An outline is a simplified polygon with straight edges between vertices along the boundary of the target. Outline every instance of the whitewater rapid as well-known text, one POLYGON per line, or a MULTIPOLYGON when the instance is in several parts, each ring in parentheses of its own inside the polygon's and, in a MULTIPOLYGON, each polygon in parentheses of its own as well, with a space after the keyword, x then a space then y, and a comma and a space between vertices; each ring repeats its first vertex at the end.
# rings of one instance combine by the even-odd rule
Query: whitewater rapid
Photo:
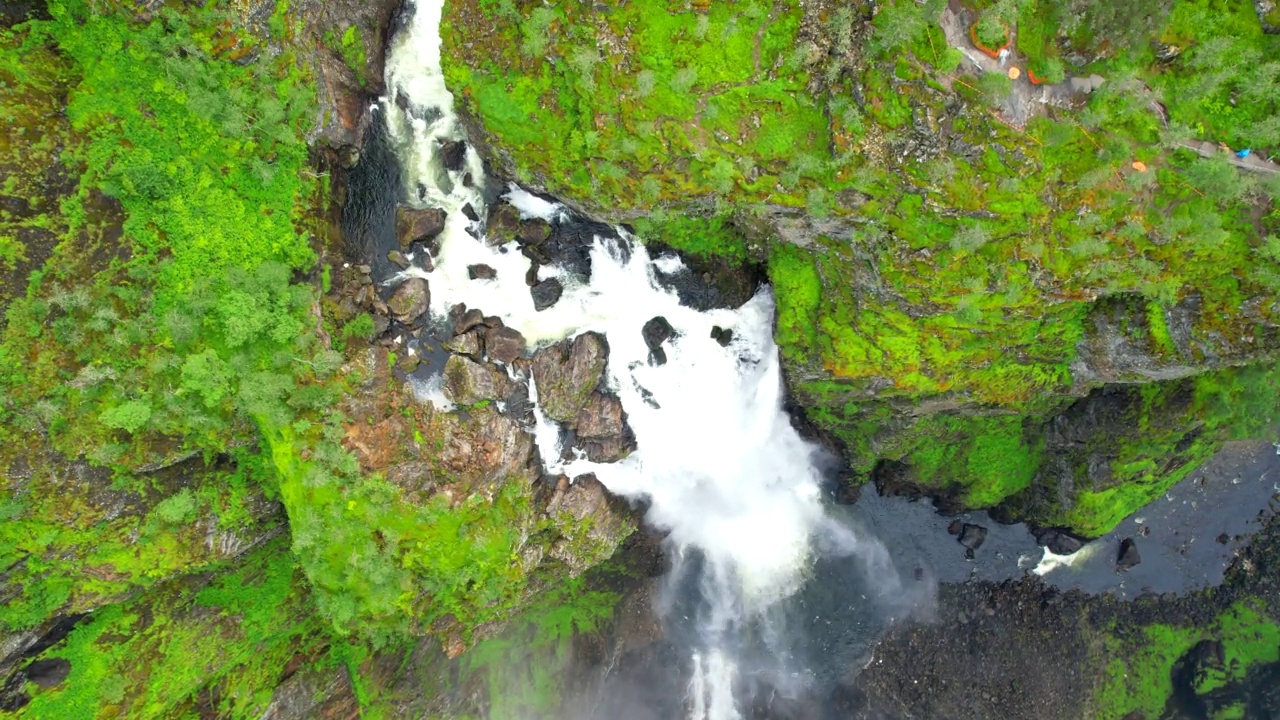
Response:
POLYGON ((697 311, 681 304, 675 291, 659 284, 657 274, 677 273, 684 265, 673 253, 657 257, 619 228, 617 238, 595 238, 589 282, 555 266, 539 268, 538 279, 557 277, 564 285, 563 297, 551 307, 537 312, 525 279, 530 263, 514 243, 495 248, 483 240, 481 223, 467 220, 465 206, 484 218, 486 193, 503 195, 524 216, 556 222, 570 217, 567 209, 515 187, 490 188, 480 158, 468 144, 463 168, 447 172, 437 156, 441 141, 465 139, 440 68, 440 0, 417 2, 408 24, 393 40, 387 63, 388 93, 381 106, 403 162, 407 194, 421 207, 443 208, 449 215, 432 271, 409 270, 430 282, 432 316, 445 317, 456 302, 499 316, 532 344, 551 342, 593 330, 608 339, 607 385, 621 400, 638 449, 619 463, 596 463, 579 453, 565 463, 560 430, 538 411, 537 443, 548 470, 574 477, 591 472, 616 495, 648 501, 647 522, 666 531, 676 574, 697 572, 705 603, 698 613, 698 648, 689 659, 688 709, 693 720, 731 720, 742 717, 733 693, 740 676, 733 637, 800 588, 815 551, 855 556, 892 586, 898 579, 882 547, 828 520, 823 508, 817 448, 799 436, 784 410, 778 351, 772 339, 773 298, 766 287, 740 308, 697 311), (667 363, 654 365, 640 328, 657 315, 666 318, 676 333, 664 346, 667 363), (496 269, 496 280, 472 280, 466 268, 481 263, 496 269), (725 347, 711 337, 713 326, 732 330, 732 339, 725 347))

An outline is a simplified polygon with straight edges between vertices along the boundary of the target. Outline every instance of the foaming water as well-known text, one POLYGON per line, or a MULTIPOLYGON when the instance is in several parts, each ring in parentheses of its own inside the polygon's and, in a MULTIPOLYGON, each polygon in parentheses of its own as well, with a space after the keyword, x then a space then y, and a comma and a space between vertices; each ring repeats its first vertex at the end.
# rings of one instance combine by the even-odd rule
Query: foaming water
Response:
POLYGON ((732 720, 742 717, 738 694, 744 680, 744 654, 771 656, 772 671, 783 673, 791 650, 776 617, 780 606, 800 590, 819 557, 853 558, 881 597, 895 603, 903 588, 883 546, 826 517, 822 501, 819 450, 796 433, 782 407, 783 390, 777 349, 772 338, 773 298, 766 287, 740 308, 697 311, 681 305, 676 292, 659 284, 657 274, 678 272, 684 265, 675 254, 655 257, 621 230, 592 242, 590 279, 555 267, 539 267, 538 278, 558 277, 565 289, 554 306, 537 312, 525 278, 530 265, 515 243, 491 247, 481 235, 481 224, 467 220, 465 206, 483 218, 486 198, 502 193, 521 215, 562 223, 572 216, 564 207, 515 187, 487 189, 481 161, 469 146, 461 170, 445 171, 437 155, 441 141, 463 139, 440 69, 440 0, 417 3, 406 29, 394 38, 387 64, 391 96, 383 103, 391 136, 400 147, 409 195, 422 207, 441 207, 449 214, 433 271, 408 270, 430 282, 432 315, 443 318, 457 302, 499 316, 532 343, 552 342, 590 330, 608 338, 608 388, 620 397, 638 449, 619 463, 594 463, 572 447, 566 454, 559 428, 538 410, 532 378, 527 378, 535 405, 535 439, 549 472, 562 472, 572 478, 591 472, 615 494, 648 502, 647 522, 668 532, 667 543, 672 556, 671 591, 660 609, 689 633, 689 678, 684 706, 695 720, 732 720), (664 345, 666 364, 654 365, 640 328, 659 315, 676 331, 664 345), (467 267, 480 263, 496 269, 495 280, 471 280, 467 267), (732 330, 732 339, 725 347, 711 337, 713 326, 732 330))

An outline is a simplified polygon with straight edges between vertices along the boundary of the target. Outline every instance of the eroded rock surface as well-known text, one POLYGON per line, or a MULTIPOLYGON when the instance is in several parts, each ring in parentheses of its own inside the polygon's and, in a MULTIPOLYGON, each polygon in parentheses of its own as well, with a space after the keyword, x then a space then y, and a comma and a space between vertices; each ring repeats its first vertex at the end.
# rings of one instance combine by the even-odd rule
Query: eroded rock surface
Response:
POLYGON ((534 354, 532 361, 532 374, 536 384, 539 401, 547 417, 560 422, 572 422, 594 389, 600 384, 606 364, 608 348, 604 336, 597 333, 588 332, 543 348, 534 354))

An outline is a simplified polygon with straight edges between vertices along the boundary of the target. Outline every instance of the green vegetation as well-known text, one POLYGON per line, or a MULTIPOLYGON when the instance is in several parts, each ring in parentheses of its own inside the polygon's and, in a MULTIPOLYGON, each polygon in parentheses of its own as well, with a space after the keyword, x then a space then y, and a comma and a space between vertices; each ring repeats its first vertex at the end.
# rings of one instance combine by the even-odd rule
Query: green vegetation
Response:
POLYGON ((1011 0, 1000 0, 981 12, 975 27, 977 41, 985 48, 996 51, 1004 47, 1010 40, 1010 24, 1017 9, 1016 3, 1011 0))
POLYGON ((936 415, 925 418, 912 432, 913 443, 900 455, 916 473, 916 481, 923 487, 945 491, 954 486, 961 491, 963 504, 970 507, 992 507, 1029 487, 1041 462, 1041 441, 1023 430, 1021 417, 960 417, 936 415))
POLYGON ((8 148, 16 147, 24 133, 46 131, 40 142, 58 153, 5 156, 19 167, 7 191, 26 194, 43 215, 10 220, 25 229, 38 224, 39 259, 26 289, 8 304, 0 358, 0 405, 5 443, 40 453, 26 438, 43 434, 61 454, 110 468, 119 497, 105 504, 95 484, 106 482, 102 475, 60 490, 58 462, 40 464, 31 482, 3 487, 3 499, 20 509, 4 524, 0 563, 18 567, 21 595, 5 604, 0 624, 13 629, 35 625, 58 611, 79 611, 174 573, 194 570, 211 560, 194 518, 208 518, 221 527, 244 529, 275 521, 245 511, 273 485, 247 444, 252 437, 251 412, 284 419, 327 401, 318 383, 334 364, 305 333, 311 289, 290 283, 290 273, 309 264, 314 255, 294 224, 313 185, 307 178, 307 150, 300 136, 312 101, 307 77, 290 52, 250 66, 234 63, 252 40, 231 34, 220 11, 162 12, 144 25, 68 2, 49 4, 54 20, 32 23, 0 36, 0 81, 20 124, 12 127, 8 148), (147 472, 196 455, 207 460, 194 485, 183 491, 147 472), (50 99, 66 101, 65 123, 50 123, 24 113, 50 99), (130 507, 136 492, 156 507, 150 518, 112 508, 110 502, 130 507), (51 186, 29 181, 46 172, 63 179, 51 186), (52 163, 47 172, 22 165, 40 160, 52 163))
POLYGON ((803 208, 808 190, 833 179, 825 159, 831 141, 821 106, 804 93, 807 73, 791 64, 799 20, 794 13, 771 13, 768 5, 713 3, 706 15, 693 12, 672 13, 665 2, 644 0, 599 17, 590 4, 575 2, 529 11, 487 12, 483 6, 458 8, 462 20, 446 19, 445 36, 450 47, 480 39, 474 51, 501 59, 501 63, 469 63, 457 52, 446 52, 446 77, 484 115, 487 127, 507 145, 520 149, 520 173, 554 180, 553 190, 575 198, 619 199, 630 207, 651 208, 689 197, 769 198, 778 184, 786 187, 786 204, 803 208), (616 36, 630 39, 604 56, 575 52, 596 37, 590 18, 603 19, 616 36), (667 161, 677 156, 688 160, 678 168, 667 161))
POLYGON ((47 430, 54 447, 73 457, 94 447, 97 461, 122 470, 185 452, 223 452, 247 432, 251 412, 291 417, 290 391, 319 377, 324 364, 299 362, 317 352, 305 331, 310 288, 290 285, 290 272, 307 266, 315 256, 293 223, 308 193, 307 152, 300 134, 311 98, 307 79, 291 55, 243 67, 222 56, 221 17, 211 10, 190 17, 167 12, 143 26, 114 15, 97 15, 75 2, 53 5, 55 21, 31 24, 2 57, 11 81, 22 83, 21 49, 53 46, 67 64, 68 99, 64 157, 79 174, 75 189, 62 203, 64 236, 45 268, 33 275, 27 295, 11 302, 1 355, 5 425, 19 432, 47 430), (107 235, 113 225, 123 237, 118 248, 107 235))
POLYGON ((1107 654, 1115 658, 1110 663, 1098 695, 1093 716, 1101 718, 1123 718, 1136 711, 1143 717, 1159 717, 1174 690, 1172 674, 1175 663, 1186 656, 1204 639, 1222 643, 1224 654, 1220 667, 1216 662, 1203 663, 1194 681, 1195 694, 1201 695, 1242 679, 1250 667, 1260 663, 1273 663, 1280 659, 1280 627, 1265 608, 1255 601, 1242 601, 1234 604, 1205 627, 1183 627, 1153 623, 1135 632, 1112 635, 1106 639, 1107 654))
POLYGON ((643 237, 659 238, 678 250, 698 256, 711 256, 722 257, 734 262, 744 262, 748 256, 748 250, 742 237, 733 226, 731 221, 723 217, 704 218, 680 216, 670 217, 650 217, 637 219, 634 225, 637 232, 643 237))
MULTIPOLYGON (((0 33, 0 92, 6 100, 5 148, 27 147, 0 160, 16 169, 2 192, 23 198, 32 213, 0 215, 10 266, 34 258, 9 301, 0 350, 0 439, 6 440, 5 466, 25 468, 0 486, 0 566, 5 567, 6 601, 0 612, 0 631, 35 628, 61 614, 91 610, 180 576, 203 572, 288 524, 295 561, 309 583, 306 602, 336 635, 392 644, 424 632, 467 646, 481 625, 499 624, 542 591, 608 557, 620 537, 590 531, 590 522, 535 506, 533 479, 522 474, 477 481, 429 464, 426 473, 449 491, 439 495, 411 493, 358 461, 344 442, 350 423, 344 401, 367 381, 357 353, 375 332, 373 317, 357 313, 341 326, 336 350, 323 344, 316 291, 330 291, 334 279, 317 268, 329 184, 318 181, 305 139, 317 112, 309 57, 299 52, 315 39, 282 2, 269 23, 271 37, 256 36, 225 6, 162 8, 140 17, 79 0, 51 1, 50 18, 0 33), (547 560, 529 548, 557 544, 547 560)), ((424 453, 440 452, 449 433, 478 430, 439 419, 411 429, 424 453)), ((334 40, 348 63, 362 68, 366 59, 361 33, 352 25, 334 40)), ((45 716, 71 717, 105 698, 61 694, 45 716)), ((146 702, 179 702, 190 692, 186 685, 146 702)), ((495 412, 477 404, 473 425, 495 412)), ((144 716, 170 712, 149 704, 144 716)), ((132 622, 117 603, 120 623, 132 622)))
POLYGON ((191 710, 201 690, 215 698, 213 709, 225 717, 256 717, 264 710, 282 668, 297 654, 323 655, 329 642, 310 601, 305 579, 282 541, 265 545, 237 565, 218 574, 165 583, 132 601, 111 605, 98 612, 48 655, 69 660, 72 673, 61 687, 35 692, 30 703, 16 715, 21 718, 172 717, 191 710))
POLYGON ((575 580, 548 594, 512 621, 501 637, 479 643, 463 660, 464 673, 484 678, 490 702, 490 718, 548 718, 563 717, 561 706, 568 699, 563 692, 564 677, 569 668, 572 639, 577 635, 595 632, 602 623, 610 619, 617 596, 608 592, 587 589, 582 581, 575 580))
POLYGON ((1280 417, 1280 370, 1274 367, 1249 367, 1199 375, 1192 380, 1145 386, 1129 395, 1134 398, 1120 427, 1108 428, 1087 448, 1071 460, 1079 491, 1073 505, 1043 514, 1042 523, 1067 525, 1088 536, 1104 534, 1137 509, 1154 500, 1206 460, 1226 440, 1258 437, 1273 429, 1275 420, 1280 417), (1090 477, 1086 465, 1090 456, 1096 462, 1098 446, 1109 461, 1110 478, 1101 482, 1090 477))
MULTIPOLYGON (((1104 381, 1081 371, 1081 348, 1104 348, 1118 337, 1155 365, 1191 365, 1202 369, 1270 358, 1278 348, 1269 330, 1279 267, 1266 239, 1280 231, 1276 184, 1182 149, 1181 139, 1196 137, 1276 150, 1275 66, 1280 38, 1264 34, 1249 3, 1188 2, 1168 11, 1146 4, 1027 1, 978 2, 978 32, 988 44, 1003 45, 1005 24, 1018 26, 1018 48, 1039 80, 1098 72, 1108 79, 1080 113, 1054 110, 1018 129, 994 119, 986 107, 1001 107, 1013 84, 998 72, 952 84, 947 95, 932 77, 957 68, 937 23, 942 4, 884 3, 867 26, 850 12, 804 21, 804 8, 785 2, 766 12, 751 4, 714 3, 704 11, 642 2, 602 17, 580 2, 532 10, 521 4, 456 4, 445 17, 446 74, 518 175, 617 217, 646 216, 638 231, 689 250, 743 259, 741 245, 720 241, 714 230, 729 226, 750 239, 746 256, 768 264, 778 303, 777 338, 799 399, 812 418, 851 448, 853 468, 868 472, 877 456, 911 463, 918 482, 981 506, 1010 500, 1033 480, 1004 468, 1036 466, 1039 430, 1050 414, 1104 381), (1007 427, 957 416, 915 422, 910 407, 925 402, 965 408, 959 415, 1007 415, 1007 427), (776 242, 789 216, 815 223, 798 247, 776 242), (1100 330, 1098 324, 1116 298, 1146 310, 1100 330), (1183 50, 1172 64, 1157 62, 1148 42, 1157 39, 1183 50), (573 54, 602 34, 621 39, 589 59, 573 54), (716 218, 697 232, 666 217, 709 214, 716 218), (1087 67, 1066 67, 1064 57, 1103 57, 1087 67), (945 437, 948 449, 927 451, 929 432, 945 437), (1157 97, 1168 107, 1168 128, 1150 107, 1157 97), (1028 427, 1027 443, 1013 445, 1017 427, 1028 427), (940 475, 947 461, 970 470, 940 475), (966 151, 930 153, 930 143, 966 151), (816 27, 824 42, 808 45, 816 27)), ((1063 506, 1024 508, 1029 515, 1092 533, 1105 529, 1183 476, 1228 434, 1205 432, 1173 461, 1150 446, 1117 450, 1114 485, 1095 487, 1084 477, 1063 506)), ((1199 403, 1188 413, 1161 405, 1143 417, 1173 411, 1163 441, 1226 422, 1199 403)), ((1146 382, 1154 377, 1122 374, 1112 380, 1146 382)))
POLYGON ((325 45, 337 52, 347 66, 351 68, 356 72, 361 84, 365 83, 363 71, 367 63, 367 51, 363 36, 359 28, 355 25, 350 25, 339 35, 331 31, 324 36, 325 45))
MULTIPOLYGON (((1280 182, 1192 152, 1186 143, 1205 139, 1269 156, 1280 150, 1280 38, 1264 34, 1249 2, 974 1, 979 41, 999 48, 1008 25, 1039 81, 1100 73, 1107 81, 1076 109, 1049 108, 1019 126, 998 114, 1017 99, 1005 74, 973 75, 938 23, 943 2, 879 2, 873 15, 792 1, 675 4, 638 0, 602 14, 594 3, 460 0, 445 9, 446 76, 514 175, 632 225, 639 235, 708 259, 766 264, 777 300, 776 337, 795 397, 862 475, 891 466, 916 486, 970 507, 999 507, 1032 522, 1100 535, 1189 473, 1225 441, 1271 433, 1277 416, 1280 292, 1280 182)), ((389 390, 395 355, 367 347, 379 323, 337 299, 349 278, 326 257, 328 183, 306 143, 317 117, 313 53, 343 60, 363 83, 371 60, 365 21, 313 27, 280 2, 262 28, 235 3, 151 3, 145 13, 119 3, 49 0, 49 18, 0 31, 0 456, 8 473, 0 488, 1 634, 44 629, 59 615, 94 612, 46 656, 70 660, 71 676, 56 688, 29 687, 21 717, 259 717, 286 673, 346 669, 362 712, 379 714, 386 669, 423 654, 408 638, 428 635, 464 658, 438 681, 482 688, 495 716, 555 716, 574 636, 600 630, 618 596, 582 574, 608 557, 631 526, 546 508, 545 486, 525 467, 478 471, 461 458, 503 427, 493 401, 483 398, 455 414, 432 412, 389 390)), ((1240 684, 1250 667, 1280 660, 1280 633, 1263 604, 1242 600, 1204 627, 1156 624, 1106 641, 1119 656, 1097 697, 1102 717, 1160 713, 1172 688, 1170 670, 1203 640, 1222 640, 1225 659, 1195 677, 1201 696, 1240 684)))

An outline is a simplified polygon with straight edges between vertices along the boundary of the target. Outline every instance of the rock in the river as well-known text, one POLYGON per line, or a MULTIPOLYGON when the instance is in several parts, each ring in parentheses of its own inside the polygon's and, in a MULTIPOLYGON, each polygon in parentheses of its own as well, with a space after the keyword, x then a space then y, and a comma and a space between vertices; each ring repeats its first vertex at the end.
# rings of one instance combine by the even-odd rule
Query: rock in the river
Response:
POLYGON ((582 333, 571 341, 564 341, 541 349, 532 358, 532 372, 541 406, 548 417, 559 422, 572 422, 590 394, 599 384, 606 365, 608 349, 604 337, 596 332, 582 333))
POLYGON ((986 527, 968 523, 964 523, 960 531, 958 538, 958 542, 969 550, 975 551, 981 547, 985 541, 988 531, 986 527))
POLYGON ((465 141, 457 140, 446 140, 441 143, 440 156, 442 163, 447 170, 456 172, 461 170, 465 159, 466 145, 465 141))
POLYGON ((666 364, 667 358, 665 351, 660 347, 651 349, 648 358, 650 364, 654 366, 661 366, 666 364))
POLYGON ((480 358, 483 352, 483 344, 481 332, 473 329, 456 336, 441 344, 447 350, 456 354, 469 356, 473 358, 480 358))
POLYGON ((611 225, 592 221, 579 220, 572 222, 561 222, 552 227, 550 235, 545 241, 535 245, 526 245, 521 249, 528 251, 536 249, 540 257, 547 259, 538 261, 544 264, 553 264, 584 280, 590 277, 592 264, 591 255, 596 238, 617 238, 617 233, 611 225))
POLYGON ((1130 538, 1124 538, 1120 545, 1116 564, 1116 568, 1123 571, 1130 569, 1140 563, 1141 559, 1134 540, 1130 538))
POLYGON ((396 289, 388 303, 389 309, 400 322, 411 323, 425 313, 430 304, 430 294, 427 280, 420 278, 408 278, 396 289))
POLYGON ((577 414, 574 423, 578 444, 586 453, 588 459, 597 462, 615 462, 622 459, 635 449, 634 437, 627 426, 620 400, 615 396, 593 392, 577 414))
POLYGON ((451 319, 454 321, 454 334, 461 334, 484 324, 484 318, 483 313, 479 308, 466 309, 464 305, 459 304, 453 307, 450 312, 451 319))
POLYGON ((506 203, 497 203, 490 208, 486 225, 486 236, 490 245, 503 245, 517 238, 520 225, 519 213, 515 207, 506 203))
POLYGON ((536 311, 542 311, 551 307, 559 300, 563 292, 563 287, 559 280, 551 278, 539 282, 530 289, 536 311))
POLYGON ((496 278, 496 270, 488 265, 482 264, 468 265, 468 275, 471 280, 491 280, 496 278))
POLYGON ((463 206, 461 211, 468 219, 474 222, 478 221, 479 217, 472 205, 468 203, 463 206))
POLYGON ((522 356, 526 347, 526 340, 518 331, 507 327, 496 327, 488 330, 485 336, 485 349, 489 359, 509 365, 522 356))
POLYGON ((496 369, 476 362, 460 355, 452 355, 446 363, 444 371, 444 392, 452 401, 461 405, 471 405, 486 400, 504 399, 510 391, 511 381, 501 372, 496 369))
POLYGON ((575 424, 578 436, 584 438, 605 438, 623 435, 625 427, 624 413, 620 400, 616 397, 596 392, 591 394, 584 406, 577 412, 575 424))
POLYGON ((645 323, 642 329, 642 334, 647 347, 651 350, 655 350, 659 348, 661 344, 671 337, 674 333, 674 329, 664 317, 660 316, 656 316, 645 323))
POLYGON ((431 241, 435 239, 443 230, 445 226, 446 214, 444 210, 438 209, 431 209, 421 210, 402 205, 397 207, 396 216, 396 233, 401 248, 408 248, 413 242, 422 242, 434 250, 438 250, 431 241))
POLYGON ((710 337, 723 347, 727 347, 731 343, 733 336, 733 331, 719 326, 713 326, 710 337))
POLYGON ((405 254, 398 250, 393 250, 387 253, 387 260, 401 269, 405 269, 409 267, 411 263, 405 254))
POLYGON ((1046 547, 1056 555, 1070 555, 1081 549, 1084 544, 1081 540, 1063 531, 1055 529, 1046 529, 1036 532, 1037 543, 1046 547))
POLYGON ((396 368, 406 373, 411 373, 417 369, 421 362, 421 358, 415 353, 405 353, 397 356, 396 368))
POLYGON ((552 229, 549 223, 541 219, 535 218, 520 221, 516 236, 517 241, 525 245, 538 245, 544 242, 550 237, 552 229))

